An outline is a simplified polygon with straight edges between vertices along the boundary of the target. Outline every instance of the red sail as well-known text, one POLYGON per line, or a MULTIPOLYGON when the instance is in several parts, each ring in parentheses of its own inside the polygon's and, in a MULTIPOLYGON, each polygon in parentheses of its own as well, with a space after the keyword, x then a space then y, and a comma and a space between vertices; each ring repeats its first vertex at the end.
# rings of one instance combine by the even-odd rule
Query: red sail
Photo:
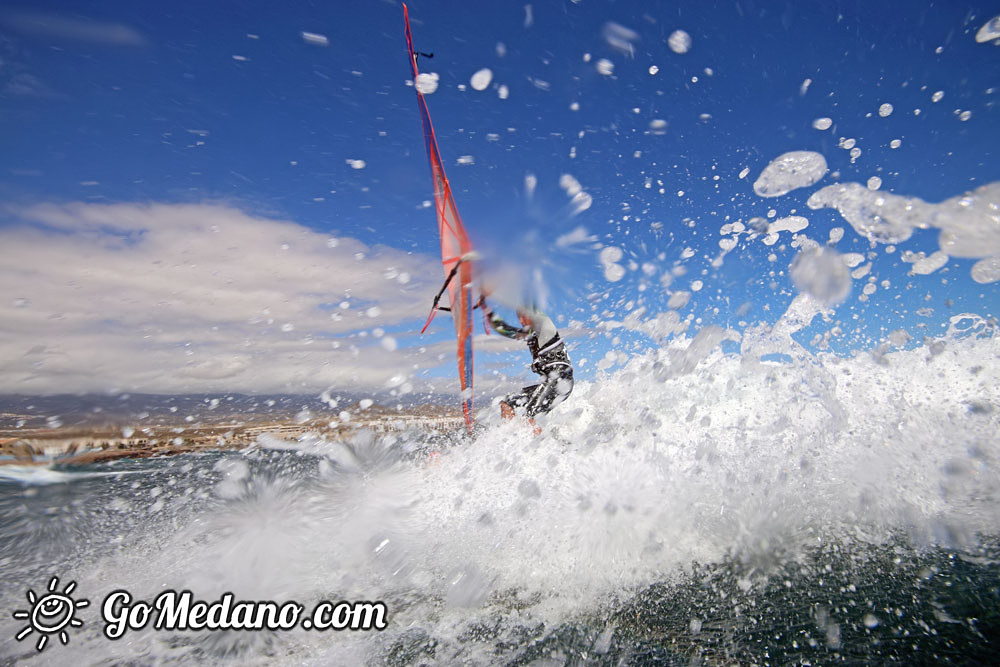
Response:
POLYGON ((417 84, 419 72, 413 47, 407 7, 404 3, 405 31, 412 75, 417 96, 427 154, 430 166, 434 189, 434 199, 440 237, 443 270, 446 278, 458 264, 457 274, 448 282, 451 312, 457 339, 457 359, 462 395, 463 414, 468 428, 472 428, 473 351, 472 347, 473 313, 476 302, 473 298, 473 261, 467 257, 473 249, 457 209, 439 152, 426 101, 417 84))

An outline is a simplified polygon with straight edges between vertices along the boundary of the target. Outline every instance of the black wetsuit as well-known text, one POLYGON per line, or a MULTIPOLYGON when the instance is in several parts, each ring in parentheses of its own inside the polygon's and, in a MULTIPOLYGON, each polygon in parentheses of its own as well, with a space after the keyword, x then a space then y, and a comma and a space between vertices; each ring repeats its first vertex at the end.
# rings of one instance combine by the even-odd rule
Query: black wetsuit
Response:
POLYGON ((569 396, 573 387, 573 370, 564 344, 550 319, 542 313, 536 311, 529 316, 532 322, 530 326, 519 328, 510 326, 493 313, 489 313, 490 324, 499 334, 512 339, 525 340, 532 357, 531 370, 544 378, 542 383, 525 387, 519 392, 507 396, 502 400, 514 409, 523 409, 526 416, 531 417, 541 413, 546 413, 569 396))

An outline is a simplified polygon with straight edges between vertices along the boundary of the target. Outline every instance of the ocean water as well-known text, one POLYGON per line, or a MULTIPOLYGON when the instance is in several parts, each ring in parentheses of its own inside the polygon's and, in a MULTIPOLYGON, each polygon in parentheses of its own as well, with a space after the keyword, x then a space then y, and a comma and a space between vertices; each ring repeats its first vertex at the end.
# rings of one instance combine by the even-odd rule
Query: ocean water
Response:
MULTIPOLYGON (((996 110, 1000 16, 976 3, 598 3, 413 3, 414 47, 429 52, 411 83, 399 3, 242 4, 237 13, 209 3, 152 19, 141 3, 110 3, 94 15, 0 7, 0 108, 15 129, 2 143, 0 233, 0 389, 24 393, 7 418, 30 412, 51 429, 65 425, 53 405, 79 407, 99 393, 91 420, 164 420, 289 412, 289 390, 313 393, 301 415, 344 424, 355 401, 418 403, 435 388, 456 399, 452 326, 442 314, 426 338, 412 337, 442 279, 434 213, 414 89, 427 97, 453 193, 480 257, 476 288, 502 309, 530 300, 552 311, 579 372, 572 397, 531 427, 500 420, 496 404, 478 404, 476 433, 359 431, 341 442, 313 433, 291 441, 267 434, 247 449, 71 467, 0 465, 0 665, 651 665, 1000 665, 1000 180, 996 110), (118 589, 147 602, 168 590, 313 606, 323 601, 380 601, 389 612, 381 631, 130 631, 115 641, 103 635, 102 601, 118 589), (37 600, 56 590, 73 600, 65 635, 36 626, 37 600)), ((476 399, 510 391, 513 348, 476 337, 476 399)))
POLYGON ((592 382, 579 382, 571 400, 542 419, 544 434, 534 438, 524 423, 502 423, 490 407, 483 407, 476 436, 361 432, 343 443, 309 435, 293 443, 265 437, 246 451, 106 463, 81 469, 0 467, 0 660, 5 664, 532 664, 990 664, 1000 637, 1000 348, 993 324, 972 314, 955 317, 947 334, 904 349, 846 357, 809 353, 791 338, 818 313, 808 297, 799 297, 774 326, 743 333, 706 326, 695 337, 678 336, 592 382), (101 635, 100 601, 116 588, 148 601, 165 589, 186 590, 209 602, 228 591, 245 600, 296 601, 308 607, 323 599, 385 601, 390 617, 385 631, 177 632, 138 630, 112 642, 101 635), (76 583, 75 596, 89 599, 64 647, 55 635, 43 652, 13 638, 25 624, 10 613, 26 607, 26 590, 42 591, 52 576, 76 583))

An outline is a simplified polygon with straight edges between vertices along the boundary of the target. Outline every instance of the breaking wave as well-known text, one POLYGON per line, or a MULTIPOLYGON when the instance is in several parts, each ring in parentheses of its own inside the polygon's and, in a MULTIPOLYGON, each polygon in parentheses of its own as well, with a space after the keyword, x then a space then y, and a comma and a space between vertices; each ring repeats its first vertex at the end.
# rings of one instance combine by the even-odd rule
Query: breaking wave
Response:
MULTIPOLYGON (((839 554, 904 545, 913 559, 936 547, 974 555, 1000 526, 1000 458, 995 437, 1000 425, 1000 343, 992 323, 971 314, 955 317, 947 335, 919 346, 845 358, 808 353, 790 337, 819 311, 801 295, 775 326, 738 334, 711 327, 635 357, 619 370, 593 382, 580 382, 571 400, 544 419, 545 434, 537 438, 521 423, 503 423, 488 409, 477 437, 359 433, 347 442, 328 442, 310 435, 295 443, 264 439, 244 453, 105 465, 114 476, 8 482, 3 489, 4 537, 18 549, 1 564, 7 605, 52 566, 78 581, 80 591, 129 590, 136 598, 151 599, 164 588, 193 590, 206 601, 232 590, 242 599, 294 600, 307 605, 325 599, 385 600, 392 618, 385 633, 178 634, 139 630, 131 642, 109 642, 100 637, 99 605, 92 603, 86 631, 74 638, 73 662, 218 660, 227 656, 253 662, 395 662, 488 662, 534 656, 530 647, 582 622, 588 650, 607 653, 620 623, 606 620, 654 596, 655 586, 681 586, 705 566, 716 578, 734 567, 732 591, 742 594, 833 544, 839 554), (724 352, 721 341, 740 338, 741 352, 724 352)), ((845 644, 835 610, 810 608, 817 635, 828 650, 845 644)), ((683 616, 680 631, 700 637, 701 619, 683 616)), ((24 648, 8 641, 4 653, 30 659, 24 648)), ((71 658, 54 652, 45 662, 71 658)))

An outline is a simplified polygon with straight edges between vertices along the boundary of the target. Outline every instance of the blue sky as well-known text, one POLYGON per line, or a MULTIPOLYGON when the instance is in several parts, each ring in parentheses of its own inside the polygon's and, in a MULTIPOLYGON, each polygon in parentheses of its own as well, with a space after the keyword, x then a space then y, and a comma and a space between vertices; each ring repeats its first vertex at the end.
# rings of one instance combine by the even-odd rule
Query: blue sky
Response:
MULTIPOLYGON (((13 362, 0 369, 2 391, 311 391, 331 385, 415 390, 452 374, 446 315, 423 339, 413 335, 440 280, 428 169, 406 56, 399 2, 359 3, 173 3, 167 8, 132 2, 7 4, 0 12, 0 227, 8 252, 0 344, 13 362)), ((980 257, 955 257, 929 275, 911 275, 902 254, 938 251, 938 228, 919 230, 902 243, 872 245, 834 210, 808 208, 808 196, 827 185, 882 179, 878 191, 937 203, 1000 180, 1000 133, 996 105, 1000 83, 1000 48, 975 36, 1000 10, 997 2, 575 2, 461 3, 413 1, 409 5, 416 49, 435 53, 420 69, 438 74, 438 89, 427 98, 456 200, 472 236, 492 257, 541 274, 548 308, 569 334, 584 378, 610 350, 632 353, 655 343, 640 332, 603 326, 641 308, 640 320, 662 313, 678 292, 689 293, 688 303, 674 308, 692 333, 708 323, 737 330, 779 318, 798 291, 787 275, 798 250, 787 230, 772 247, 744 233, 718 266, 722 225, 801 214, 810 223, 800 234, 824 245, 834 227, 846 229, 835 250, 866 255, 858 266, 872 265, 831 317, 802 333, 803 342, 838 326, 828 345, 841 354, 872 347, 903 327, 914 341, 938 333, 956 313, 997 314, 997 283, 974 283, 969 270, 980 257), (820 182, 779 197, 758 197, 752 185, 769 163, 790 150, 820 153, 830 167, 820 182), (610 281, 599 257, 608 246, 621 249, 622 278, 610 281), (590 199, 589 208, 574 208, 565 186, 567 174, 590 199), (691 38, 687 52, 673 51, 667 41, 679 29, 691 38), (486 90, 473 90, 471 76, 486 67, 492 75, 486 90), (831 118, 830 129, 814 129, 816 118, 831 118), (862 149, 854 161, 842 138, 862 149), (858 300, 873 276, 876 292, 858 300)), ((493 339, 482 342, 480 385, 487 391, 508 384, 493 369, 524 378, 525 352, 493 339)))

